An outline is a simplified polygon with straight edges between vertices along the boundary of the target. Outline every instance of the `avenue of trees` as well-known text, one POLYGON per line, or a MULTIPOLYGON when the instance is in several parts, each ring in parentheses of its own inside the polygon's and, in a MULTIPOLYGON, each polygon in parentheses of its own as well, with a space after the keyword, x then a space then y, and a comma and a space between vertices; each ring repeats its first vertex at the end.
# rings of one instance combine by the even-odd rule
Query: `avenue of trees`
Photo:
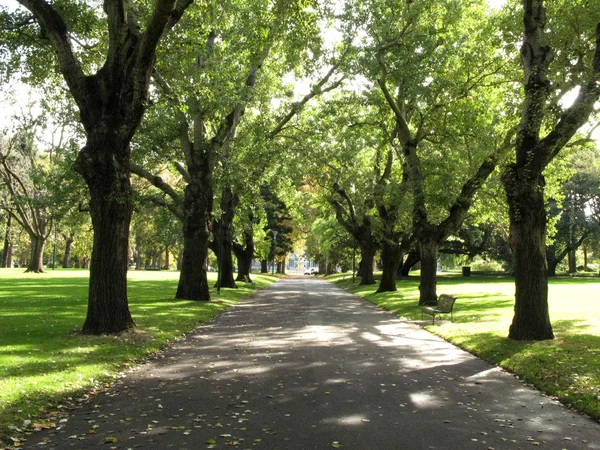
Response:
POLYGON ((508 337, 517 340, 553 339, 547 299, 548 279, 565 260, 571 273, 578 270, 577 252, 584 254, 583 267, 600 253, 600 151, 593 139, 600 107, 600 10, 584 0, 511 0, 494 8, 485 0, 458 1, 392 0, 228 0, 221 2, 166 0, 74 2, 67 0, 18 0, 20 7, 0 9, 0 53, 2 90, 16 83, 31 86, 38 96, 41 112, 16 115, 3 128, 0 150, 0 221, 4 268, 19 260, 32 272, 44 271, 44 263, 90 269, 88 312, 82 331, 90 334, 116 333, 135 326, 128 308, 126 270, 151 265, 181 270, 174 298, 210 301, 207 266, 219 268, 218 288, 233 288, 250 275, 251 260, 260 260, 262 272, 284 272, 286 256, 294 250, 318 261, 321 273, 351 269, 355 254, 360 284, 375 284, 374 261, 383 269, 377 292, 393 291, 414 264, 420 263, 420 305, 435 300, 439 257, 471 259, 478 256, 502 263, 515 278, 515 313, 508 337), (53 126, 52 141, 45 138, 53 126))

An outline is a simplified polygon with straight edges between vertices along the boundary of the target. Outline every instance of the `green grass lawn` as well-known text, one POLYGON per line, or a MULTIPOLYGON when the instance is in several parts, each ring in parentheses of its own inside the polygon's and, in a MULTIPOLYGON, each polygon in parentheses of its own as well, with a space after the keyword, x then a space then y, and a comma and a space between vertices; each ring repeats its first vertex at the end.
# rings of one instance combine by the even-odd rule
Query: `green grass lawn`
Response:
MULTIPOLYGON (((514 314, 514 281, 509 277, 473 276, 469 278, 450 274, 438 277, 438 295, 443 293, 458 296, 454 309, 454 322, 445 320, 435 325, 427 325, 428 330, 482 358, 507 369, 538 388, 596 419, 600 418, 600 278, 553 278, 549 284, 549 306, 552 323, 556 338, 552 340, 539 342, 516 342, 506 338, 514 314)), ((421 313, 418 304, 418 276, 397 282, 398 292, 375 294, 376 286, 359 286, 347 275, 338 275, 330 279, 345 288, 390 311, 407 320, 421 320, 421 313)))
MULTIPOLYGON (((0 269, 0 448, 3 441, 13 443, 12 438, 18 438, 20 430, 52 423, 58 423, 64 411, 90 393, 111 382, 130 366, 200 324, 209 320, 255 290, 241 282, 237 290, 223 289, 218 297, 213 289, 213 302, 174 301, 179 273, 166 271, 130 271, 128 286, 130 309, 137 326, 135 331, 116 336, 90 336, 79 333, 87 312, 87 291, 89 272, 84 270, 51 270, 44 274, 25 274, 22 269, 0 269)), ((277 278, 267 275, 252 275, 257 289, 272 283, 277 278)), ((208 273, 211 286, 216 280, 216 273, 208 273)))

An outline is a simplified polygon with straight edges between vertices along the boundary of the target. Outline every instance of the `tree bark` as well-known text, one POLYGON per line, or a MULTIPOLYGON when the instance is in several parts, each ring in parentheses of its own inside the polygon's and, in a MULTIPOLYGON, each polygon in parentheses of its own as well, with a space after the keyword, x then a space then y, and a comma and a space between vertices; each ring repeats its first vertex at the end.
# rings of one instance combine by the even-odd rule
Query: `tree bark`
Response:
POLYGON ((420 292, 419 305, 423 305, 429 303, 435 303, 437 300, 436 285, 437 287, 437 263, 439 244, 434 238, 430 240, 421 240, 419 243, 419 250, 421 262, 421 269, 419 290, 420 292))
POLYGON ((373 240, 365 239, 364 238, 359 242, 361 254, 361 260, 359 268, 359 272, 361 279, 359 285, 369 285, 376 284, 374 277, 373 264, 377 247, 373 240))
POLYGON ((238 269, 236 281, 245 281, 246 276, 250 282, 251 280, 250 275, 252 262, 254 255, 254 247, 253 236, 251 231, 246 230, 244 233, 244 246, 236 242, 233 242, 233 250, 236 256, 238 263, 238 269))
POLYGON ((72 245, 74 241, 74 235, 68 235, 70 236, 65 236, 65 253, 64 255, 62 267, 65 268, 70 268, 71 266, 71 261, 72 245))
POLYGON ((556 269, 559 263, 560 263, 560 259, 556 255, 555 245, 551 245, 546 247, 546 253, 547 273, 548 277, 556 277, 556 269))
POLYGON ((138 246, 136 250, 135 262, 136 264, 135 270, 141 270, 142 268, 142 247, 138 246))
POLYGON ((577 272, 576 261, 576 250, 574 249, 570 249, 567 254, 568 258, 568 273, 573 274, 577 272))
POLYGON ((83 334, 94 334, 117 333, 135 326, 129 310, 127 294, 127 279, 129 232, 129 226, 133 210, 129 168, 129 144, 130 136, 116 134, 113 126, 103 126, 99 123, 96 129, 88 135, 88 143, 80 152, 76 161, 76 170, 83 175, 90 192, 90 213, 93 229, 93 246, 90 264, 90 278, 87 316, 82 329, 83 334))
POLYGON ((2 258, 2 268, 10 268, 12 264, 12 248, 11 235, 12 219, 12 215, 8 214, 6 229, 4 240, 4 244, 2 258))
POLYGON ((30 235, 30 246, 31 244, 30 259, 27 268, 25 272, 41 273, 45 272, 43 265, 43 253, 46 241, 45 237, 39 236, 30 235))
POLYGON ((517 340, 541 340, 554 338, 549 317, 547 291, 547 273, 544 248, 546 227, 546 218, 543 195, 544 185, 542 173, 545 168, 589 118, 600 95, 598 76, 600 72, 600 24, 596 25, 595 36, 596 49, 587 79, 579 85, 579 93, 571 106, 563 110, 558 118, 552 120, 553 126, 544 138, 540 137, 553 87, 553 83, 548 79, 553 53, 546 37, 546 12, 543 0, 523 0, 524 39, 521 49, 525 97, 515 147, 515 163, 508 165, 501 178, 506 192, 509 209, 511 244, 515 258, 515 315, 509 331, 509 338, 517 340))
POLYGON ((411 268, 420 261, 420 257, 418 251, 411 250, 407 255, 406 259, 400 268, 400 276, 404 277, 408 277, 410 273, 411 268))
POLYGON ((384 240, 382 247, 381 257, 383 269, 381 281, 377 293, 384 292, 392 292, 397 290, 396 283, 396 278, 398 269, 402 262, 402 250, 400 244, 398 244, 384 240))
POLYGON ((283 255, 281 260, 276 261, 277 266, 277 270, 276 268, 278 274, 286 274, 286 262, 285 264, 286 259, 283 255))
POLYGON ((165 254, 165 262, 164 266, 165 270, 170 270, 170 263, 169 246, 167 245, 165 245, 165 250, 164 248, 165 254))
POLYGON ((515 315, 509 330, 509 338, 517 340, 537 340, 550 339, 554 337, 550 320, 547 298, 548 294, 545 237, 546 239, 546 217, 545 204, 543 196, 543 178, 532 179, 529 183, 515 183, 511 181, 518 176, 514 165, 510 165, 503 177, 504 184, 509 202, 510 234, 509 240, 515 257, 515 315))
POLYGON ((190 170, 191 179, 184 191, 184 205, 183 230, 184 242, 180 276, 176 295, 176 299, 183 299, 203 301, 210 301, 210 296, 208 282, 204 265, 208 255, 208 249, 211 227, 211 214, 213 203, 212 173, 196 167, 196 170, 190 170))
POLYGON ((269 261, 265 259, 260 261, 261 263, 261 273, 269 273, 268 262, 269 261))
POLYGON ((230 185, 223 188, 221 199, 221 211, 222 209, 221 219, 213 221, 214 225, 213 240, 214 245, 212 248, 217 256, 219 268, 220 287, 233 288, 237 288, 233 275, 234 269, 233 259, 232 255, 233 251, 233 222, 237 206, 239 203, 239 196, 233 193, 230 185))

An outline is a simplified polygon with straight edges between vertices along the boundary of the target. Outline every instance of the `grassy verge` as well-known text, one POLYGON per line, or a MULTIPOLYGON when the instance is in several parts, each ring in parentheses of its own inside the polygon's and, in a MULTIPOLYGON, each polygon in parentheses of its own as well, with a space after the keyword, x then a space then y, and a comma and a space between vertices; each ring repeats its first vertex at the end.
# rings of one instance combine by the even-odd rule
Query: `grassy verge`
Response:
MULTIPOLYGON (((128 285, 130 308, 137 327, 134 331, 117 336, 89 336, 78 333, 86 316, 88 271, 74 270, 57 270, 42 274, 24 274, 22 269, 0 269, 0 444, 15 444, 22 430, 38 427, 48 427, 59 422, 69 408, 113 380, 129 367, 200 324, 209 320, 255 290, 242 283, 238 290, 223 289, 219 297, 212 291, 213 302, 173 301, 179 272, 130 272, 128 285)), ((262 288, 277 279, 268 275, 255 275, 256 289, 262 288)), ((208 273, 212 285, 216 280, 216 274, 208 273)))
MULTIPOLYGON (((514 280, 505 277, 473 276, 467 279, 457 275, 439 276, 438 294, 445 293, 459 297, 454 308, 454 322, 444 321, 425 327, 430 331, 482 358, 507 369, 538 388, 568 405, 596 419, 600 419, 600 310, 599 306, 600 278, 556 278, 549 281, 549 308, 556 339, 542 342, 518 342, 507 339, 508 329, 513 318, 514 296, 514 280)), ((376 286, 359 286, 346 275, 338 275, 330 279, 341 286, 390 311, 407 320, 422 320, 418 303, 418 276, 397 282, 398 292, 375 294, 376 286)))

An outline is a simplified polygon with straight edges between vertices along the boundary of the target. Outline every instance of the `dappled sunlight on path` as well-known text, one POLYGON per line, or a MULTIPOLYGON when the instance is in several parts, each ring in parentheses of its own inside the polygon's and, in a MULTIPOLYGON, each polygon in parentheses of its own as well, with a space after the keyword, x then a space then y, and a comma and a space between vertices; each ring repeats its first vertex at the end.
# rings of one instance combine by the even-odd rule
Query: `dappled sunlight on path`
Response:
POLYGON ((343 448, 348 449, 499 449, 528 448, 536 444, 545 449, 600 449, 600 425, 573 413, 523 385, 513 377, 477 359, 408 322, 399 321, 395 316, 320 279, 283 279, 232 308, 122 379, 114 388, 78 411, 59 430, 31 435, 25 448, 89 448, 112 443, 116 448, 188 449, 209 448, 307 449, 343 448))

